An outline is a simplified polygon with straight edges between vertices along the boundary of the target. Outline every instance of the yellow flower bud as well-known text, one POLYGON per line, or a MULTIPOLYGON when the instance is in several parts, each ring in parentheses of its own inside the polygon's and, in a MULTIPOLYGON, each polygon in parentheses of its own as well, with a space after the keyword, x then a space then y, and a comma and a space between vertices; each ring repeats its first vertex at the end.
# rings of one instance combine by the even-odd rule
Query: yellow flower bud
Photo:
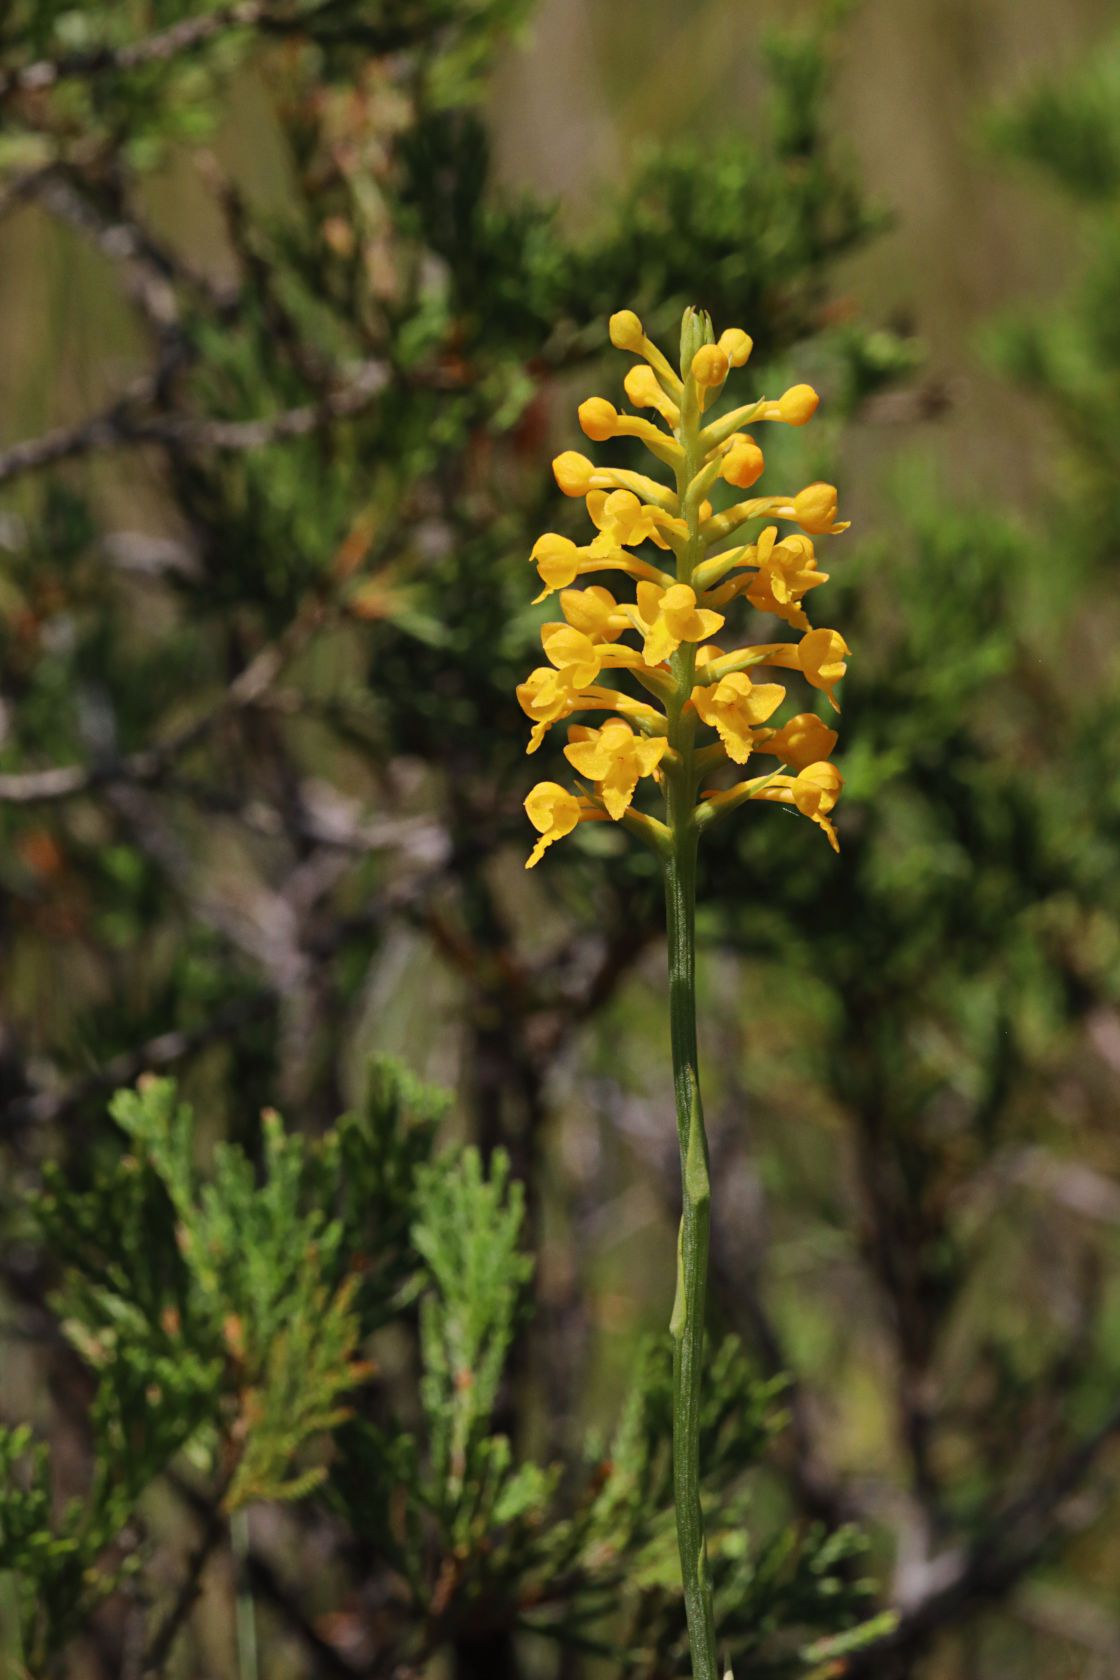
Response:
POLYGON ((791 426, 800 426, 805 424, 811 419, 819 404, 819 397, 812 387, 806 384, 799 384, 787 390, 778 401, 778 418, 791 426))
POLYGON ((722 333, 717 342, 718 348, 724 353, 731 367, 738 367, 745 364, 753 350, 753 340, 746 332, 738 328, 729 328, 722 333))
POLYGON ((727 377, 729 366, 728 356, 715 344, 707 344, 701 346, 694 356, 691 365, 691 376, 700 389, 721 387, 727 377))
POLYGON ((565 451, 553 460, 553 469, 557 484, 563 493, 570 497, 583 497, 591 487, 591 480, 595 469, 592 462, 578 452, 572 451, 565 451))
POLYGON ((664 393, 651 367, 638 362, 629 369, 624 379, 624 388, 629 399, 635 408, 655 408, 673 428, 679 423, 679 408, 664 393))
POLYGON ((724 481, 742 489, 747 489, 757 481, 764 469, 764 460, 762 451, 748 434, 735 434, 730 441, 719 470, 724 481))
POLYGON ((828 533, 832 530, 837 510, 837 492, 835 487, 821 482, 816 482, 806 487, 793 498, 793 517, 803 530, 812 534, 828 533))
POLYGON ((612 344, 617 348, 641 353, 644 335, 641 321, 633 311, 624 310, 611 315, 609 322, 609 334, 612 344))
POLYGON ((618 428, 619 415, 614 406, 604 398, 593 397, 579 405, 578 416, 581 427, 586 435, 593 441, 600 442, 615 436, 618 428))

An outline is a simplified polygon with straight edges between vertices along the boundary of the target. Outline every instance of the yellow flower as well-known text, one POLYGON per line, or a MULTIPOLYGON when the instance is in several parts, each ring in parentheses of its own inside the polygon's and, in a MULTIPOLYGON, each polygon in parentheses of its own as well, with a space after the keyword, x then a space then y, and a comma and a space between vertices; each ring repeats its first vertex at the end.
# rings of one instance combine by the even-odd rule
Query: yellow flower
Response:
POLYGON ((595 469, 593 463, 577 451, 564 451, 553 460, 553 470, 558 486, 564 494, 570 497, 583 497, 591 487, 595 469))
POLYGON ((654 521, 655 510, 645 506, 633 492, 623 488, 609 492, 594 490, 588 493, 586 501, 589 514, 600 533, 590 544, 591 554, 608 552, 618 547, 635 546, 648 539, 665 549, 666 544, 657 531, 654 521))
POLYGON ((677 584, 665 589, 646 581, 637 584, 637 618, 645 638, 642 657, 647 666, 656 666, 671 656, 682 642, 699 642, 716 632, 725 622, 724 616, 709 609, 697 609, 696 594, 689 585, 677 584))
POLYGON ((706 795, 700 808, 701 812, 711 813, 737 806, 747 799, 791 804, 822 828, 834 850, 839 850, 835 831, 827 816, 836 803, 843 784, 842 777, 833 765, 821 762, 808 764, 794 777, 777 774, 766 776, 706 795))
POLYGON ((726 355, 731 366, 736 367, 742 366, 748 360, 753 348, 753 341, 746 332, 738 328, 729 328, 723 332, 717 342, 720 350, 726 355))
POLYGON ((649 366, 635 364, 628 371, 623 382, 625 391, 634 408, 654 408, 672 429, 679 425, 680 415, 678 406, 664 393, 653 371, 649 366))
POLYGON ((557 783, 543 781, 533 788, 524 801, 524 807, 531 823, 541 836, 526 863, 526 868, 534 867, 551 844, 570 833, 586 814, 583 802, 557 783))
POLYGON ((753 798, 785 802, 821 825, 835 845, 829 816, 842 782, 828 759, 838 737, 813 713, 804 713, 777 729, 767 724, 786 696, 779 683, 754 681, 756 665, 792 669, 835 702, 834 689, 846 672, 847 645, 836 630, 810 628, 802 600, 828 577, 818 567, 812 537, 841 532, 835 487, 818 481, 797 492, 744 499, 714 515, 708 499, 719 479, 747 492, 765 471, 763 452, 747 430, 759 419, 804 426, 819 407, 817 393, 807 384, 792 385, 776 401, 752 400, 703 424, 701 411, 752 353, 752 339, 740 328, 728 328, 714 342, 711 324, 701 312, 687 311, 682 330, 682 369, 675 370, 630 309, 610 317, 610 341, 640 359, 626 374, 623 386, 633 410, 654 410, 650 420, 598 396, 579 404, 579 424, 594 444, 627 437, 641 441, 660 465, 652 477, 565 450, 552 462, 557 484, 566 497, 584 497, 595 535, 585 546, 550 531, 531 550, 543 586, 538 601, 558 591, 563 622, 545 623, 540 632, 546 660, 517 689, 519 703, 533 722, 529 751, 535 752, 551 724, 582 710, 609 714, 595 729, 578 723, 569 730, 566 757, 597 791, 582 801, 553 782, 538 785, 526 803, 541 838, 529 863, 580 820, 610 817, 639 831, 661 851, 673 845, 672 830, 632 806, 643 775, 662 780, 671 791, 670 812, 679 809, 697 721, 719 736, 699 753, 702 768, 725 757, 741 765, 759 749, 781 761, 775 772, 705 796, 693 817, 701 825, 753 798), (724 651, 710 642, 737 596, 804 633, 800 639, 724 651), (721 552, 721 543, 749 520, 791 520, 800 530, 781 539, 774 523, 750 544, 721 552), (633 602, 597 585, 575 587, 587 572, 621 572, 637 584, 633 602), (604 682, 600 673, 630 669, 650 698, 641 700, 604 682), (668 570, 635 552, 649 542, 667 552, 668 570), (695 661, 672 658, 684 644, 696 646, 695 661), (624 640, 632 629, 641 639, 641 652, 624 640))
POLYGON ((580 548, 570 539, 556 533, 548 532, 537 539, 531 552, 531 558, 537 565, 539 575, 546 588, 535 598, 534 605, 558 589, 569 586, 584 568, 587 551, 580 548))
POLYGON ((644 334, 641 321, 633 311, 625 310, 613 314, 609 321, 609 334, 612 344, 617 348, 641 353, 644 342, 644 334))
POLYGON ((847 670, 844 658, 850 651, 836 630, 818 629, 805 634, 800 643, 789 642, 764 644, 740 648, 726 654, 715 648, 705 657, 698 658, 697 666, 707 668, 709 682, 715 682, 733 671, 760 664, 767 664, 801 671, 811 685, 827 692, 835 710, 839 710, 831 691, 847 670))
MULTIPOLYGON (((640 722, 655 732, 664 728, 663 714, 650 704, 611 688, 595 685, 578 688, 570 681, 570 673, 545 666, 536 668, 525 681, 517 686, 516 693, 519 704, 533 723, 527 754, 537 751, 551 724, 580 710, 603 710, 621 713, 640 722)), ((636 663, 639 657, 635 652, 632 657, 636 663)))
POLYGON ((766 404, 759 418, 767 420, 777 420, 793 426, 802 426, 811 419, 819 404, 819 397, 813 388, 806 384, 800 384, 787 390, 778 401, 766 404))
POLYGON ((609 322, 609 333, 612 343, 618 348, 633 352, 644 357, 667 392, 674 397, 679 396, 682 388, 681 380, 657 346, 645 336, 641 321, 633 311, 625 310, 612 315, 609 322))
MULTIPOLYGON (((642 657, 633 648, 605 645, 583 630, 568 623, 550 622, 541 627, 541 643, 546 656, 571 689, 580 690, 594 682, 603 668, 633 668, 641 665, 642 657)), ((596 606, 586 606, 586 614, 596 613, 596 606)), ((628 620, 626 625, 620 625, 614 634, 618 634, 630 625, 628 620)), ((575 610, 579 611, 585 605, 581 603, 575 610)), ((574 597, 581 592, 571 592, 574 597)))
POLYGON ((728 375, 730 363, 724 351, 715 344, 705 344, 698 349, 692 360, 690 374, 697 391, 699 409, 702 413, 710 397, 721 389, 728 375))
POLYGON ((715 685, 693 687, 690 700, 704 723, 717 730, 729 758, 736 763, 745 764, 755 743, 754 730, 771 716, 785 698, 785 688, 776 684, 753 684, 746 672, 730 673, 715 685))
POLYGON ((795 628, 809 630, 809 620, 797 605, 809 590, 827 581, 829 575, 818 570, 811 540, 796 534, 775 545, 776 527, 768 527, 760 536, 753 558, 760 569, 745 591, 746 597, 757 610, 774 614, 786 620, 795 628))
POLYGON ((834 709, 840 711, 832 691, 834 687, 843 677, 846 671, 845 656, 851 652, 842 637, 834 630, 821 628, 809 631, 797 646, 798 661, 804 674, 811 685, 824 691, 834 709))
POLYGON ((828 813, 835 807, 844 780, 833 764, 821 762, 810 764, 802 769, 795 778, 779 776, 770 779, 753 794, 752 798, 794 804, 798 810, 822 828, 834 850, 839 851, 837 838, 832 824, 828 819, 828 813))
POLYGON ((761 449, 748 434, 738 433, 733 435, 721 460, 720 473, 725 481, 741 489, 751 488, 764 471, 764 459, 761 449))
POLYGON ((835 487, 821 482, 816 482, 806 487, 793 498, 792 516, 804 531, 814 534, 837 533, 847 529, 849 522, 834 523, 837 510, 837 493, 835 487))
MULTIPOLYGON (((657 479, 625 469, 608 467, 596 468, 590 460, 577 451, 565 451, 555 458, 552 464, 557 484, 564 494, 573 498, 586 496, 589 491, 623 489, 639 493, 655 506, 674 516, 679 513, 679 500, 676 492, 657 479)), ((641 426, 656 430, 651 423, 633 420, 628 423, 629 430, 641 426)), ((671 449, 679 455, 679 446, 671 442, 671 449)))
POLYGON ((582 590, 566 589, 560 592, 560 605, 568 625, 590 637, 614 641, 631 626, 628 617, 620 611, 613 595, 605 587, 593 586, 582 590))
POLYGON ((641 418, 620 414, 610 402, 603 398, 593 397, 581 404, 577 412, 581 427, 591 441, 602 442, 617 436, 638 438, 666 464, 674 465, 683 459, 679 444, 651 422, 641 418))
POLYGON ((781 728, 758 742, 759 750, 776 756, 799 771, 829 758, 838 740, 836 732, 828 728, 815 713, 804 713, 792 718, 781 728))
POLYGON ((602 667, 602 652, 586 633, 566 623, 551 623, 542 626, 541 635, 542 646, 546 656, 573 688, 579 689, 595 681, 602 667))
POLYGON ((585 403, 579 403, 579 423, 594 444, 603 444, 611 437, 639 437, 649 451, 672 468, 684 459, 678 442, 650 420, 642 420, 634 415, 621 415, 614 403, 609 403, 605 396, 589 396, 585 403))
POLYGON ((794 802, 802 814, 815 818, 820 814, 826 814, 834 808, 843 784, 843 778, 833 764, 825 762, 815 762, 803 768, 794 780, 791 789, 794 802))
POLYGON ((693 357, 691 365, 691 376, 699 387, 716 388, 725 382, 729 369, 729 360, 725 352, 715 344, 708 344, 701 347, 693 357))
POLYGON ((516 689, 516 697, 523 710, 533 722, 528 753, 533 753, 538 749, 545 734, 552 723, 571 714, 578 706, 580 697, 566 672, 539 666, 516 689))
POLYGON ((563 751, 577 772, 593 781, 610 817, 618 822, 630 805, 640 777, 654 774, 668 746, 665 736, 646 739, 637 736, 623 719, 611 718, 598 730, 575 725, 569 732, 569 743, 563 751))
POLYGON ((603 398, 593 397, 580 404, 577 413, 581 428, 592 441, 601 442, 616 436, 620 417, 613 404, 603 398))

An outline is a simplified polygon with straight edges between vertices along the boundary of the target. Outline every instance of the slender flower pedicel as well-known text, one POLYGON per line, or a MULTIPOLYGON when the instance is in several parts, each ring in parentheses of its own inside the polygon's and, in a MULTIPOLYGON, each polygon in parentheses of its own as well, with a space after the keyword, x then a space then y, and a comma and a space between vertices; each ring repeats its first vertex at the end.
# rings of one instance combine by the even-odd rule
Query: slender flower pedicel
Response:
POLYGON ((818 570, 812 537, 842 531, 834 487, 816 482, 796 493, 746 498, 715 514, 708 496, 718 480, 748 491, 765 469, 762 450, 745 428, 764 420, 803 426, 818 407, 816 392, 802 383, 772 402, 762 398, 704 423, 731 370, 747 362, 753 343, 742 329, 727 329, 716 341, 708 315, 689 309, 683 320, 679 376, 630 310, 611 316, 611 343, 642 358, 627 373, 624 388, 634 409, 655 411, 657 420, 624 414, 600 397, 579 405, 580 426, 593 442, 638 437, 674 480, 595 464, 578 452, 563 452, 553 464, 558 485, 567 496, 584 498, 596 534, 585 547, 553 532, 540 537, 532 552, 543 587, 538 601, 557 596, 562 619, 542 626, 543 664, 516 691, 533 725, 528 752, 536 752, 550 726, 579 713, 603 713, 601 721, 570 725, 564 754, 579 777, 574 789, 542 781, 528 795, 524 807, 539 836, 526 867, 584 821, 621 821, 659 854, 665 874, 670 986, 670 1025, 683 1192, 676 1293, 670 1327, 674 1342, 674 1488, 683 1588, 696 1680, 718 1680, 712 1600, 700 1498, 699 1433, 710 1197, 708 1151, 700 1100, 695 1011, 695 868, 699 834, 732 809, 751 800, 783 803, 818 825, 836 848, 831 818, 843 781, 829 759, 838 736, 812 711, 773 723, 787 690, 768 678, 772 668, 794 672, 838 709, 834 696, 849 651, 838 631, 811 627, 802 602, 828 575, 818 570), (754 608, 783 620, 801 639, 729 648, 710 640, 726 628, 740 595, 754 608), (712 791, 702 785, 729 763, 743 767, 755 753, 777 761, 776 768, 712 791), (659 785, 665 820, 638 809, 634 802, 646 778, 659 785), (632 580, 632 600, 598 583, 575 587, 587 575, 611 572, 632 580), (721 547, 752 522, 768 521, 748 542, 721 547), (628 673, 646 698, 619 688, 617 673, 628 673))

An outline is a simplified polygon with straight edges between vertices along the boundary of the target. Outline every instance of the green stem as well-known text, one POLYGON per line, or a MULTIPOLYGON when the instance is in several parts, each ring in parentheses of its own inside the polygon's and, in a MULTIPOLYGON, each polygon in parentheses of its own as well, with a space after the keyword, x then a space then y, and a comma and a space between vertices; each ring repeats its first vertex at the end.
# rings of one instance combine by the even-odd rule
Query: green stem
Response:
POLYGON ((248 1578, 248 1562, 251 1548, 248 1512, 245 1507, 238 1507, 230 1516, 231 1547, 235 1558, 236 1576, 235 1596, 238 1680, 259 1680, 260 1674, 258 1656, 255 1604, 248 1578))
MULTIPOLYGON (((667 705, 668 739, 676 757, 665 765, 663 777, 669 842, 664 852, 668 945, 670 1030, 682 1179, 682 1215, 679 1235, 676 1295, 670 1325, 674 1346, 673 1463, 677 1534, 694 1680, 718 1680, 714 1616, 700 1490, 700 1418, 710 1213, 710 1176, 699 1081, 695 991, 695 910, 698 831, 695 803, 698 778, 695 748, 696 712, 685 709, 695 678, 696 646, 684 643, 671 661, 676 692, 667 705)), ((680 439, 684 457, 677 473, 678 494, 689 523, 688 540, 678 555, 678 581, 688 583, 707 550, 700 533, 698 497, 685 494, 705 463, 695 391, 688 377, 693 352, 711 331, 696 334, 701 322, 688 313, 682 339, 682 393, 680 439)))
POLYGON ((0 1672, 5 1676, 5 1680, 16 1680, 27 1673, 24 1663, 24 1654, 21 1635, 18 1573, 13 1570, 2 1570, 0 1574, 0 1672))
POLYGON ((700 1491, 699 1445, 710 1204, 708 1152, 700 1099, 695 1008, 695 876, 697 833, 691 817, 691 778, 673 777, 688 804, 688 812, 674 811, 676 787, 666 786, 672 845, 665 867, 668 940, 671 1039, 683 1194, 678 1250, 677 1289, 670 1326, 674 1344, 673 1462, 677 1533, 694 1680, 718 1680, 713 1608, 700 1491))

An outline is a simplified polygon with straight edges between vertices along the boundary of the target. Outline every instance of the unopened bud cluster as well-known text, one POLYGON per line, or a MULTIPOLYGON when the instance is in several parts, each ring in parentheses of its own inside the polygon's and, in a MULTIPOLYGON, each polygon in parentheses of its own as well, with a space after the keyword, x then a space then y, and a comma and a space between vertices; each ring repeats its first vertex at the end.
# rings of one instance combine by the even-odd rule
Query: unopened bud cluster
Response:
POLYGON ((581 429, 596 444, 624 436, 639 439, 674 481, 595 463, 571 450, 553 462, 557 483, 566 496, 584 498, 596 535, 583 547, 556 532, 543 534, 532 550, 546 599, 558 591, 562 620, 541 627, 544 663, 516 691, 533 727, 528 751, 536 751, 550 726, 577 713, 607 713, 601 726, 569 726, 565 755, 582 780, 576 792, 550 781, 536 785, 524 805, 540 837, 527 866, 583 820, 624 821, 660 849, 671 842, 667 826, 634 808, 641 779, 683 778, 690 790, 691 817, 699 827, 748 799, 783 802, 815 821, 836 846, 830 815, 843 784, 829 759, 838 737, 812 712, 773 722, 787 695, 784 686, 754 678, 763 667, 791 670, 830 699, 845 670, 846 644, 836 630, 810 627, 802 602, 829 575, 819 570, 812 537, 842 531, 834 487, 816 482, 796 493, 754 497, 714 512, 708 495, 718 481, 749 491, 765 470, 761 446, 745 428, 769 420, 799 427, 811 419, 819 400, 809 385, 795 385, 776 400, 759 399, 704 424, 731 371, 747 362, 753 342, 740 328, 727 329, 716 341, 706 315, 686 312, 679 375, 629 310, 610 318, 611 343, 642 358, 627 374, 623 387, 634 410, 653 410, 657 419, 621 412, 604 398, 591 397, 578 408, 581 429), (800 639, 730 649, 713 642, 737 596, 801 633, 800 639), (729 762, 744 766, 755 752, 777 760, 777 769, 715 792, 700 792, 702 782, 729 762), (623 573, 633 584, 634 600, 621 599, 601 584, 575 588, 576 579, 605 572, 623 573), (772 520, 797 527, 781 537, 778 524, 766 523, 748 543, 722 547, 750 522, 772 520), (600 679, 627 671, 642 697, 600 679))

